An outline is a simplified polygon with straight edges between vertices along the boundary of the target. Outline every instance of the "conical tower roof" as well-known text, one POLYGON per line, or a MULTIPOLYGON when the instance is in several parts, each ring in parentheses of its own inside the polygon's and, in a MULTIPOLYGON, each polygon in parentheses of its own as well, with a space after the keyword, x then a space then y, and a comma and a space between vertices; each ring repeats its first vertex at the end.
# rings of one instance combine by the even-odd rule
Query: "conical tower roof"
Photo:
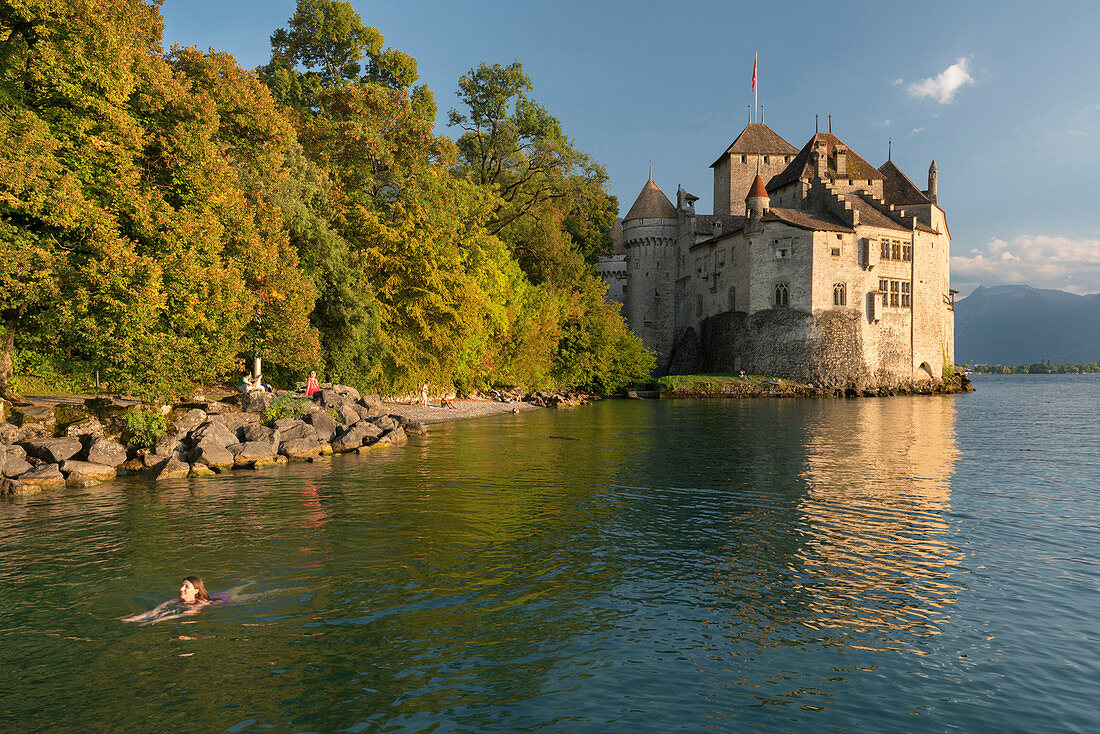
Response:
POLYGON ((770 198, 763 180, 758 173, 746 197, 746 201, 753 198, 770 198))
POLYGON ((645 185, 629 211, 623 219, 623 223, 633 219, 648 218, 660 218, 675 219, 677 215, 675 207, 661 189, 650 179, 645 185))

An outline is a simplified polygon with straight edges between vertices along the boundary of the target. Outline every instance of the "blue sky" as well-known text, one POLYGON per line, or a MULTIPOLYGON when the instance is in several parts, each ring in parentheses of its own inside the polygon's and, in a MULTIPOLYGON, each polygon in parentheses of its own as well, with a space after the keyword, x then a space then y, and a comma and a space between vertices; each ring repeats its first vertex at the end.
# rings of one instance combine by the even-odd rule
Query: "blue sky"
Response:
MULTIPOLYGON (((1015 283, 1087 293, 1100 292, 1100 147, 1096 143, 1100 128, 1100 4, 820 2, 740 3, 705 0, 689 3, 601 0, 555 2, 424 0, 353 1, 365 24, 379 28, 389 45, 413 56, 440 109, 439 131, 455 135, 444 126, 459 76, 478 63, 521 61, 534 84, 533 96, 556 116, 577 145, 606 166, 623 213, 642 189, 652 159, 654 180, 671 196, 678 184, 700 197, 699 212, 711 211, 711 164, 747 122, 753 54, 759 52, 759 88, 766 123, 799 148, 814 131, 814 114, 832 115, 833 131, 874 166, 886 160, 887 140, 893 138, 893 160, 922 188, 931 158, 938 162, 940 201, 948 215, 953 241, 953 285, 965 295, 977 285, 1015 283)), ((228 51, 249 69, 267 61, 270 34, 293 14, 295 0, 165 0, 165 42, 228 51)))

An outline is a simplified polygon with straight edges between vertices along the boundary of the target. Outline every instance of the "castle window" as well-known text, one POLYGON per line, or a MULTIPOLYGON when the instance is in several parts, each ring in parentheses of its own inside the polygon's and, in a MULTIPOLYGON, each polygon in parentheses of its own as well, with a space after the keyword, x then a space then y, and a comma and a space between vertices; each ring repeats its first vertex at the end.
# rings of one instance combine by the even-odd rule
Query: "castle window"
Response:
POLYGON ((734 311, 736 307, 735 287, 731 286, 728 291, 728 311, 734 311))
POLYGON ((901 305, 903 308, 907 308, 911 307, 910 282, 901 282, 901 305))
POLYGON ((769 163, 769 156, 765 155, 764 157, 763 155, 763 163, 764 165, 768 165, 769 163))
POLYGON ((776 259, 788 259, 790 255, 790 248, 785 246, 781 246, 776 248, 776 259))
POLYGON ((881 244, 880 258, 884 260, 890 259, 890 246, 889 242, 884 240, 881 244))
POLYGON ((788 155, 789 156, 784 156, 784 163, 789 163, 790 161, 790 156, 788 155))
POLYGON ((846 306, 846 285, 843 283, 836 283, 833 288, 834 306, 846 306))
POLYGON ((832 257, 840 257, 841 253, 841 248, 837 247, 833 247, 835 248, 831 248, 830 253, 832 257))
POLYGON ((775 306, 780 307, 785 307, 789 305, 789 289, 787 283, 777 283, 775 290, 775 306))
POLYGON ((912 247, 907 245, 902 247, 902 254, 903 260, 911 262, 912 260, 912 247))
POLYGON ((899 307, 899 301, 900 281, 892 280, 890 283, 890 305, 893 307, 899 307))
POLYGON ((698 294, 696 305, 696 312, 697 318, 702 316, 703 309, 702 296, 698 294))
POLYGON ((743 164, 747 162, 747 156, 745 155, 741 155, 740 158, 741 160, 739 161, 743 164))
POLYGON ((897 260, 902 260, 901 251, 901 246, 899 242, 896 241, 892 243, 892 259, 897 260))

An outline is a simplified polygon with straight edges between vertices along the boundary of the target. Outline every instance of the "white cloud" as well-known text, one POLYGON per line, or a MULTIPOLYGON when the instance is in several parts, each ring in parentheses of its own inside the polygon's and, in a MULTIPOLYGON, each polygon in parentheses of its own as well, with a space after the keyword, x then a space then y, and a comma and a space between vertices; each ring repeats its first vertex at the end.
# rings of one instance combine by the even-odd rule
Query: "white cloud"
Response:
POLYGON ((884 120, 870 123, 874 126, 879 127, 886 127, 892 125, 892 120, 888 119, 884 120))
POLYGON ((908 84, 906 90, 909 95, 916 98, 930 97, 942 104, 947 104, 953 101, 955 96, 959 89, 965 86, 974 84, 974 80, 969 71, 969 58, 962 57, 935 77, 928 78, 908 84))
POLYGON ((959 255, 951 257, 951 276, 954 287, 964 294, 981 285, 1025 284, 1035 287, 1062 290, 1080 294, 1100 292, 1100 239, 1073 239, 1065 237, 1042 235, 1020 235, 1009 241, 997 238, 992 239, 983 250, 975 249, 968 255, 959 255))
POLYGON ((1068 128, 1066 132, 1070 135, 1079 136, 1087 135, 1084 131, 1073 129, 1069 129, 1068 128))
POLYGON ((917 127, 919 128, 914 128, 909 134, 910 137, 918 134, 922 132, 927 128, 924 127, 917 127))

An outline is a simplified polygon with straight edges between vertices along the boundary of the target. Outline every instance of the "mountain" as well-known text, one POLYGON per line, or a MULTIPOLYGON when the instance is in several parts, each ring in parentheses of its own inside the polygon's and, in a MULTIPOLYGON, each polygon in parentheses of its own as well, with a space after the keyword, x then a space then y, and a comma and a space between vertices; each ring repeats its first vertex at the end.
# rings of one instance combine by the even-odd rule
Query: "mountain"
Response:
POLYGON ((979 287, 969 296, 955 303, 955 363, 960 364, 994 364, 1013 365, 1030 364, 1046 359, 1055 364, 1070 363, 1076 364, 1100 361, 1100 293, 1082 296, 1061 291, 1038 289, 1023 285, 979 287))

